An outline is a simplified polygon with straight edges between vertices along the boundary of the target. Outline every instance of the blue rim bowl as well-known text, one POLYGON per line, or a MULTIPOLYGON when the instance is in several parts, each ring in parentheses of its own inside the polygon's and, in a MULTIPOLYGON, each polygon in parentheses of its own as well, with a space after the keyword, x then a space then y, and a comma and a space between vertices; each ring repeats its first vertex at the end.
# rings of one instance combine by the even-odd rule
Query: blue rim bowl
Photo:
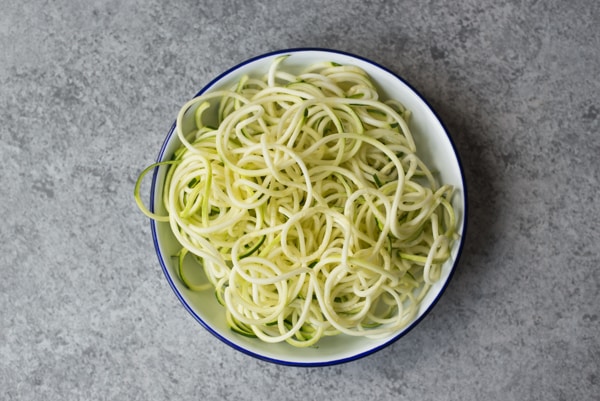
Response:
MULTIPOLYGON (((285 343, 269 344, 256 339, 242 336, 229 329, 225 321, 223 310, 211 291, 191 292, 180 281, 177 271, 177 265, 172 256, 180 249, 167 223, 151 221, 151 231, 158 259, 168 283, 186 310, 208 331, 224 343, 241 352, 256 358, 277 364, 309 367, 333 365, 352 361, 374 353, 397 341, 415 327, 433 308, 444 292, 454 272, 462 250, 466 234, 467 200, 466 185, 460 159, 455 146, 446 128, 426 100, 402 78, 390 70, 368 59, 342 51, 318 48, 298 48, 274 51, 247 60, 224 72, 208 83, 197 95, 231 86, 244 74, 264 74, 275 57, 289 55, 284 64, 290 68, 300 68, 319 61, 328 61, 358 66, 367 71, 383 96, 401 101, 412 113, 411 128, 417 144, 417 152, 430 168, 439 171, 443 182, 454 185, 456 190, 453 200, 457 213, 459 239, 453 245, 451 259, 442 267, 442 277, 430 290, 421 304, 418 315, 404 328, 386 337, 373 339, 341 335, 324 338, 314 347, 298 349, 285 343)), ((166 171, 160 168, 154 171, 151 182, 150 210, 160 212, 162 205, 161 195, 166 171)), ((167 135, 158 155, 157 161, 171 160, 174 151, 180 146, 174 123, 167 135)))

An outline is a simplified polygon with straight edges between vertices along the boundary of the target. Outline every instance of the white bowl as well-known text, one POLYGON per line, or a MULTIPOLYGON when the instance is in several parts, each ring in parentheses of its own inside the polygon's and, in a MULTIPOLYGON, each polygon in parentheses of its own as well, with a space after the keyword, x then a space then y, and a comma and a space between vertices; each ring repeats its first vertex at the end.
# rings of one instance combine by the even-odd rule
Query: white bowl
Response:
MULTIPOLYGON (((316 347, 296 348, 286 343, 270 344, 254 338, 245 337, 234 332, 227 325, 223 308, 217 301, 213 291, 192 292, 180 281, 177 270, 177 261, 172 257, 180 248, 167 223, 151 222, 151 230, 159 261, 168 282, 183 305, 202 326, 218 338, 235 349, 262 360, 286 365, 307 366, 317 366, 337 364, 361 358, 385 347, 396 341, 416 326, 433 307, 444 291, 451 277, 461 252, 466 226, 466 192, 463 174, 458 154, 446 129, 426 101, 401 78, 389 70, 367 59, 343 52, 321 49, 288 49, 265 54, 248 60, 226 71, 213 80, 196 95, 229 87, 245 74, 263 75, 276 57, 286 54, 291 56, 285 61, 285 68, 299 68, 321 61, 331 61, 341 64, 358 66, 365 70, 376 84, 384 98, 393 98, 403 103, 413 113, 410 125, 417 147, 418 154, 431 169, 441 173, 441 182, 453 185, 456 189, 453 205, 457 213, 459 239, 453 245, 450 260, 443 266, 441 278, 430 290, 422 302, 417 316, 405 328, 386 337, 377 339, 340 335, 321 339, 316 347)), ((160 168, 155 171, 152 179, 150 209, 157 212, 164 211, 161 196, 166 169, 160 168)), ((158 161, 170 160, 174 152, 181 145, 172 125, 158 156, 158 161)))

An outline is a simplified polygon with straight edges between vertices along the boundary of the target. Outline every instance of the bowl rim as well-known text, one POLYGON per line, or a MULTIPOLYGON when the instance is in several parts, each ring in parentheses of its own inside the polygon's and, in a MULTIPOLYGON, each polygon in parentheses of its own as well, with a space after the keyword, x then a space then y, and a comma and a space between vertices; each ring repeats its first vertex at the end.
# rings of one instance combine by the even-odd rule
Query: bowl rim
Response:
MULTIPOLYGON (((446 280, 432 302, 421 315, 399 333, 381 344, 358 353, 348 356, 321 361, 305 362, 295 361, 266 356, 248 349, 226 338, 200 317, 184 298, 172 279, 161 253, 157 233, 157 223, 154 219, 150 219, 150 227, 156 253, 163 272, 171 288, 184 307, 204 329, 230 347, 247 355, 263 361, 281 365, 303 367, 318 367, 336 365, 357 360, 380 351, 394 343, 414 329, 431 311, 445 292, 453 276, 460 259, 465 242, 466 237, 468 214, 467 185, 463 165, 455 144, 446 126, 432 106, 417 90, 398 74, 380 64, 362 56, 340 50, 321 47, 299 47, 270 51, 247 59, 238 63, 221 73, 211 80, 193 96, 199 96, 207 91, 223 78, 241 68, 256 61, 279 55, 308 52, 318 52, 329 53, 353 58, 368 64, 391 75, 409 88, 425 105, 432 113, 446 135, 456 158, 462 183, 463 212, 462 221, 462 232, 455 257, 446 280)), ((157 162, 162 160, 168 145, 175 131, 176 123, 174 121, 164 140, 157 157, 157 162)), ((149 209, 154 213, 155 201, 155 192, 158 175, 157 167, 152 174, 149 209)))

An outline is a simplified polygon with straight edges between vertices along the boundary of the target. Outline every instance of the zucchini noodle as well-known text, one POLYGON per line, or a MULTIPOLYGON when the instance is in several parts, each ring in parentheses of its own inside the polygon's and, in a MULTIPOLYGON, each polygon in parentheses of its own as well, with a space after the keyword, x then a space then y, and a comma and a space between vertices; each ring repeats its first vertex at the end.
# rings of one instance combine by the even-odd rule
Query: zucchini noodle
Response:
POLYGON ((280 67, 286 56, 276 58, 263 78, 245 76, 230 89, 200 95, 183 106, 176 120, 176 133, 182 144, 171 160, 150 166, 140 176, 134 193, 141 210, 156 221, 166 221, 183 249, 178 255, 180 279, 195 292, 213 288, 230 327, 236 332, 272 343, 285 341, 296 347, 314 346, 322 337, 343 334, 354 336, 386 336, 406 326, 418 313, 419 305, 433 283, 440 278, 442 265, 450 258, 450 248, 457 236, 455 213, 451 202, 453 187, 440 184, 418 156, 409 126, 410 112, 395 100, 381 100, 374 84, 363 69, 326 62, 315 64, 300 74, 287 73, 280 67), (162 199, 168 215, 159 216, 144 208, 140 201, 139 184, 144 174, 161 163, 168 166, 162 199), (192 285, 186 277, 184 262, 186 255, 196 258, 195 268, 202 269, 210 285, 192 285), (196 128, 184 133, 184 121, 192 116, 196 128))

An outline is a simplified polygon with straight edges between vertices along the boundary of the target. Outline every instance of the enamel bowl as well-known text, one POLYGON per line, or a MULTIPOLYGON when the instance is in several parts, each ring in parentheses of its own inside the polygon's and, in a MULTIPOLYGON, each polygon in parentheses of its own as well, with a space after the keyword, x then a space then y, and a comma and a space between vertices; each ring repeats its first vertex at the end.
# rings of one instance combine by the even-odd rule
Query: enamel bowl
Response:
MULTIPOLYGON (((452 185, 457 189, 453 198, 458 221, 459 240, 454 243, 450 260, 443 266, 441 279, 432 287, 421 304, 418 314, 411 323, 403 329, 388 336, 377 339, 361 338, 342 335, 324 338, 317 343, 317 347, 295 348, 285 343, 273 344, 265 343, 257 339, 245 337, 232 331, 227 325, 223 308, 217 301, 213 291, 192 292, 180 281, 177 271, 177 259, 172 257, 180 247, 171 232, 168 223, 151 221, 151 230, 159 262, 172 289, 185 308, 202 326, 220 340, 237 350, 262 360, 285 365, 306 366, 319 366, 343 363, 369 355, 390 345, 415 327, 434 306, 446 288, 458 261, 463 244, 466 224, 466 192, 464 178, 458 154, 446 129, 430 106, 410 85, 390 70, 364 58, 343 52, 320 49, 288 49, 265 54, 248 60, 224 72, 205 86, 197 95, 229 87, 245 74, 262 76, 277 56, 290 55, 285 62, 285 68, 298 69, 317 62, 326 61, 358 66, 365 70, 378 87, 383 98, 394 98, 403 103, 413 113, 410 125, 417 147, 418 153, 431 170, 440 171, 441 181, 452 185)), ((150 209, 158 213, 164 210, 161 196, 166 169, 159 168, 153 173, 150 198, 150 209)), ((174 123, 159 152, 158 161, 170 160, 175 150, 180 147, 180 142, 174 132, 174 123)))

